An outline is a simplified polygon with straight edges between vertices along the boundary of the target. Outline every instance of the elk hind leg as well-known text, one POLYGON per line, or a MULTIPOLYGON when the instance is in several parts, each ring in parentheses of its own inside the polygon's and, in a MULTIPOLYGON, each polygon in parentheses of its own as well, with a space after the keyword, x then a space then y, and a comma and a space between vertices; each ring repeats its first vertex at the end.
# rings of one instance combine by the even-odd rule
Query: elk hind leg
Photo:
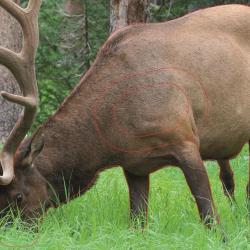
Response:
POLYGON ((220 177, 222 184, 224 192, 224 193, 227 197, 232 198, 233 201, 234 199, 234 188, 235 190, 234 175, 232 169, 231 169, 229 160, 228 159, 226 160, 218 160, 218 162, 220 169, 220 177))
POLYGON ((213 219, 215 218, 219 224, 219 219, 217 215, 214 207, 212 195, 209 181, 207 173, 199 152, 198 146, 192 142, 186 142, 182 145, 176 146, 176 159, 177 159, 186 179, 188 185, 196 201, 200 216, 203 222, 209 227, 214 220, 213 219))

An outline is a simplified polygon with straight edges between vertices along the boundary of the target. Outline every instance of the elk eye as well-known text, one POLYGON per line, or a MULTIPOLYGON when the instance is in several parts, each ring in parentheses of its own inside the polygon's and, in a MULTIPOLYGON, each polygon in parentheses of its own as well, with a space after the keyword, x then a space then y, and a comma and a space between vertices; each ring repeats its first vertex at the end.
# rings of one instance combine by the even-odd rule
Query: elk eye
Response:
POLYGON ((22 203, 23 197, 21 193, 20 193, 18 193, 15 198, 16 202, 20 203, 21 201, 22 203))

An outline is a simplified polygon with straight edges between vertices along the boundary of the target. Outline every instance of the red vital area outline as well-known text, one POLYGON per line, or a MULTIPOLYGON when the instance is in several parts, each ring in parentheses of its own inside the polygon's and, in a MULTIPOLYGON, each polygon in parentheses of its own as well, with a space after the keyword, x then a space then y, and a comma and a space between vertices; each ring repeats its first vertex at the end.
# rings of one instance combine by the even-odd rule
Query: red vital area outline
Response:
MULTIPOLYGON (((130 80, 136 78, 145 76, 151 74, 155 74, 160 73, 164 71, 174 71, 183 73, 190 77, 197 86, 201 90, 205 106, 204 111, 204 121, 208 120, 209 114, 209 101, 207 92, 202 83, 200 77, 190 72, 186 69, 173 66, 169 66, 171 67, 153 68, 147 70, 136 72, 131 74, 125 75, 118 79, 112 81, 110 86, 103 89, 103 93, 97 98, 95 100, 91 106, 92 120, 95 129, 102 143, 103 143, 115 151, 134 154, 140 153, 144 153, 150 151, 154 149, 167 147, 171 145, 175 145, 175 142, 159 144, 158 146, 137 149, 133 149, 123 148, 113 144, 103 135, 100 125, 98 122, 98 117, 97 113, 98 111, 98 107, 101 107, 102 101, 106 96, 110 94, 115 86, 123 81, 130 80)), ((168 83, 173 86, 184 94, 186 90, 180 86, 176 83, 168 83)), ((149 136, 149 134, 145 134, 137 136, 138 138, 142 137, 149 136)), ((122 128, 123 132, 127 129, 122 128)), ((154 133, 153 136, 159 133, 154 133)), ((184 95, 188 98, 187 94, 184 95)), ((126 91, 124 94, 126 95, 126 91)), ((173 132, 175 128, 174 127, 173 132)))

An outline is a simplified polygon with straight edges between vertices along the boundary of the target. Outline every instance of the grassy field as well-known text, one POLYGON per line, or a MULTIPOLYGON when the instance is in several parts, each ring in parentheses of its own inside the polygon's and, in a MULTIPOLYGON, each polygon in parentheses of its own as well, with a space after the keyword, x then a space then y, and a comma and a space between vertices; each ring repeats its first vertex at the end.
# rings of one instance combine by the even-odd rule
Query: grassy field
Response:
POLYGON ((83 196, 72 201, 68 204, 56 209, 50 209, 43 222, 38 225, 28 226, 18 220, 10 227, 0 227, 0 249, 18 249, 22 248, 27 249, 86 249, 90 250, 95 249, 124 249, 128 250, 137 249, 242 249, 250 249, 250 227, 245 200, 245 190, 248 174, 247 147, 232 163, 235 174, 236 188, 236 197, 237 205, 231 207, 229 203, 223 194, 218 175, 218 168, 216 164, 211 162, 206 163, 212 185, 212 189, 216 205, 221 218, 221 224, 229 240, 224 244, 221 239, 220 226, 213 230, 208 230, 200 223, 196 206, 182 174, 178 169, 170 168, 161 170, 151 176, 151 188, 149 210, 149 224, 143 233, 130 227, 128 209, 128 196, 127 187, 122 172, 119 168, 106 171, 101 176, 96 186, 83 196))

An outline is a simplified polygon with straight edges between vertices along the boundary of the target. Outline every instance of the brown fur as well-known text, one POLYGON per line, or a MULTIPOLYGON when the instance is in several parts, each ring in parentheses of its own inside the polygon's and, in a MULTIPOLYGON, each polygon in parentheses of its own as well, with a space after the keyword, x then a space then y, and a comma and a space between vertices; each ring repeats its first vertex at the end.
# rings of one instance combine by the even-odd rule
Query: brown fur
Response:
MULTIPOLYGON (((138 214, 139 209, 146 213, 150 173, 167 165, 179 166, 182 170, 192 193, 196 199, 201 218, 209 223, 209 217, 216 216, 208 179, 202 160, 215 160, 224 161, 236 156, 250 137, 250 8, 239 5, 229 5, 202 10, 175 20, 164 23, 129 26, 111 36, 101 49, 95 62, 70 95, 59 108, 38 130, 27 145, 16 155, 16 178, 6 191, 8 195, 14 192, 12 186, 17 185, 16 192, 23 192, 25 188, 30 193, 35 192, 34 197, 24 204, 30 210, 37 209, 37 198, 42 203, 48 203, 53 197, 52 186, 63 203, 66 199, 64 192, 64 184, 68 185, 70 197, 83 192, 93 184, 98 172, 106 168, 119 165, 124 169, 130 190, 131 214, 138 214), (44 145, 42 152, 36 155, 31 152, 39 152, 42 138, 44 145), (23 168, 25 160, 34 166, 32 168, 23 168), (20 157, 20 153, 26 155, 20 157)), ((225 184, 226 172, 220 176, 225 184)), ((231 171, 228 164, 224 171, 231 171)))

